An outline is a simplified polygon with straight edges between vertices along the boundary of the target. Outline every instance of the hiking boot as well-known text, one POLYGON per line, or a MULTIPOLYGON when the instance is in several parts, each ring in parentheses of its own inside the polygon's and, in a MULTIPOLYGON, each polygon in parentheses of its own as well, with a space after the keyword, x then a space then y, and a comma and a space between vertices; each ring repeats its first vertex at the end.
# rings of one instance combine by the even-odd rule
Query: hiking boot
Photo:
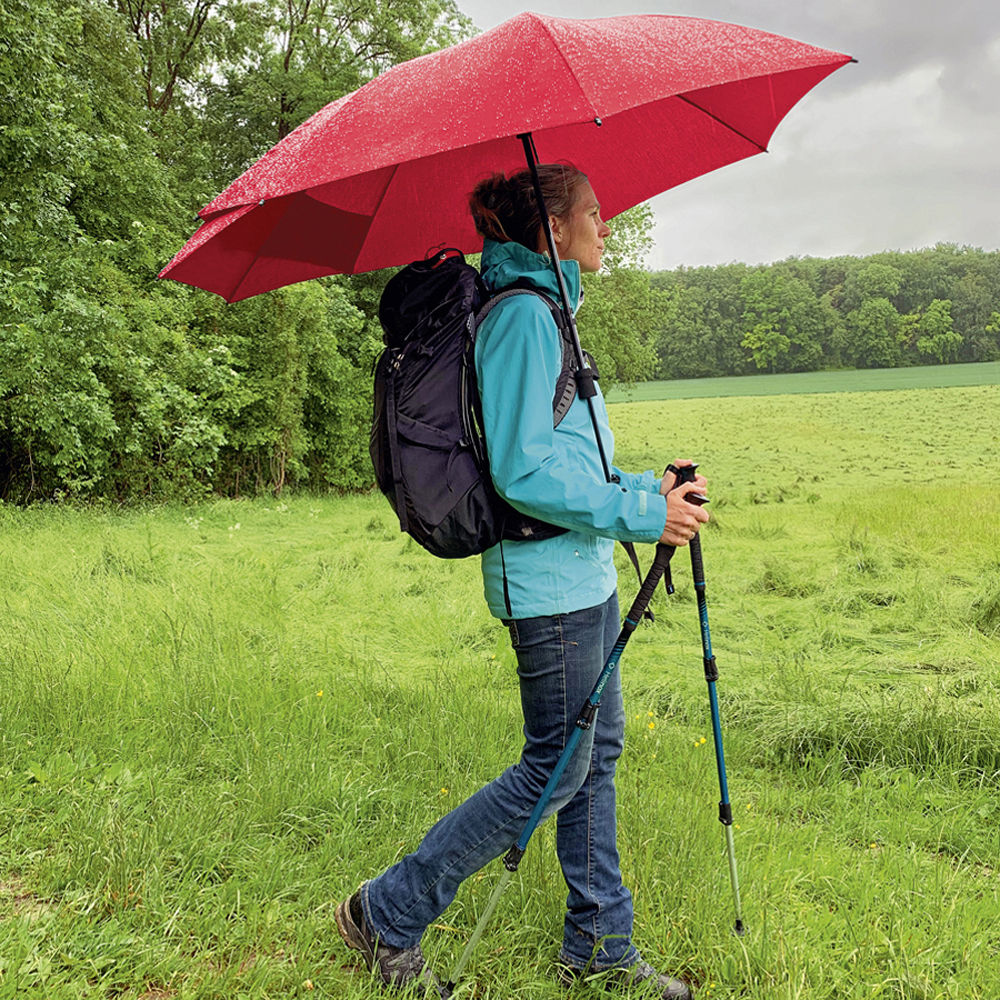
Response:
POLYGON ((373 971, 382 983, 396 990, 401 990, 413 984, 422 984, 425 993, 430 992, 437 996, 443 996, 438 979, 427 966, 420 945, 403 949, 393 947, 379 940, 366 925, 359 891, 337 906, 335 916, 338 929, 347 947, 361 952, 369 969, 373 971))
POLYGON ((682 981, 660 973, 647 962, 641 960, 633 966, 591 972, 564 965, 559 966, 558 977, 569 986, 582 980, 610 991, 626 992, 637 997, 664 1000, 693 1000, 693 994, 689 986, 682 981))

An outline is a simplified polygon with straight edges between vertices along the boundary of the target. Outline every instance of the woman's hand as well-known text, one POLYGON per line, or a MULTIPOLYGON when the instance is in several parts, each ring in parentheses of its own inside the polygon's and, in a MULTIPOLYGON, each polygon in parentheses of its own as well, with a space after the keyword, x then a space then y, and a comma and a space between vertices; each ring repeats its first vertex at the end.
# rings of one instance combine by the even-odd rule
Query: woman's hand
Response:
MULTIPOLYGON (((665 527, 659 542, 676 547, 684 547, 710 518, 708 511, 697 504, 684 499, 690 493, 705 494, 707 485, 705 477, 696 473, 694 480, 682 483, 675 489, 676 476, 667 470, 661 481, 660 493, 666 495, 667 507, 667 515, 665 527)), ((691 460, 676 460, 673 465, 679 468, 692 465, 691 460)))

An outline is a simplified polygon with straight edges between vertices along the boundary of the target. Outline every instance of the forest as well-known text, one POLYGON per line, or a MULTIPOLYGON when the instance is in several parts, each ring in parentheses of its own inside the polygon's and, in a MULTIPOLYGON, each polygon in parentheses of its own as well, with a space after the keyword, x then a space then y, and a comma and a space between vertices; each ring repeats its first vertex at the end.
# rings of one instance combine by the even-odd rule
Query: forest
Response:
MULTIPOLYGON (((325 104, 355 89, 391 65, 473 35, 476 28, 450 0, 0 0, 0 502, 21 503, 64 498, 118 501, 280 493, 285 488, 346 491, 371 485, 365 429, 370 419, 372 365, 382 345, 375 310, 387 273, 320 278, 229 306, 209 294, 156 277, 196 227, 196 212, 270 147, 325 104)), ((1000 360, 1000 252, 951 245, 858 258, 796 258, 764 265, 738 263, 654 273, 642 266, 652 229, 648 205, 615 219, 604 272, 588 277, 580 337, 599 363, 604 387, 652 379, 1000 360)))

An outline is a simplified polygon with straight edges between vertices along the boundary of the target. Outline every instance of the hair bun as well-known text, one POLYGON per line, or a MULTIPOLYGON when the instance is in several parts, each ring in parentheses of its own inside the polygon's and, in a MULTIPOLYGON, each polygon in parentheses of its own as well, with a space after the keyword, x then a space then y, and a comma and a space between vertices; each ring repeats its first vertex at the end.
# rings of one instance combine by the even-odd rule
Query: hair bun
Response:
MULTIPOLYGON (((538 249, 541 224, 531 171, 522 170, 508 176, 498 171, 478 183, 469 197, 469 208, 480 236, 502 242, 517 242, 533 251, 538 249)), ((580 171, 570 164, 544 164, 537 168, 547 213, 561 219, 567 217, 575 201, 578 186, 588 178, 580 171)))

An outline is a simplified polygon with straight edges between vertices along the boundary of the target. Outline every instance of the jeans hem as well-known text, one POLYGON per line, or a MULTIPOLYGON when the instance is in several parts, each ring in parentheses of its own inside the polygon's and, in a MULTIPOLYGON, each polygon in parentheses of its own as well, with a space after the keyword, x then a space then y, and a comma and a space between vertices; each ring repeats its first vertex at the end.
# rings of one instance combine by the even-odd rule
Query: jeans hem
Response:
POLYGON ((581 975, 596 974, 617 969, 630 969, 642 960, 640 952, 634 945, 630 945, 629 950, 624 958, 617 962, 605 965, 596 963, 589 958, 585 959, 570 955, 565 948, 561 949, 557 960, 560 964, 566 966, 574 972, 581 975))

